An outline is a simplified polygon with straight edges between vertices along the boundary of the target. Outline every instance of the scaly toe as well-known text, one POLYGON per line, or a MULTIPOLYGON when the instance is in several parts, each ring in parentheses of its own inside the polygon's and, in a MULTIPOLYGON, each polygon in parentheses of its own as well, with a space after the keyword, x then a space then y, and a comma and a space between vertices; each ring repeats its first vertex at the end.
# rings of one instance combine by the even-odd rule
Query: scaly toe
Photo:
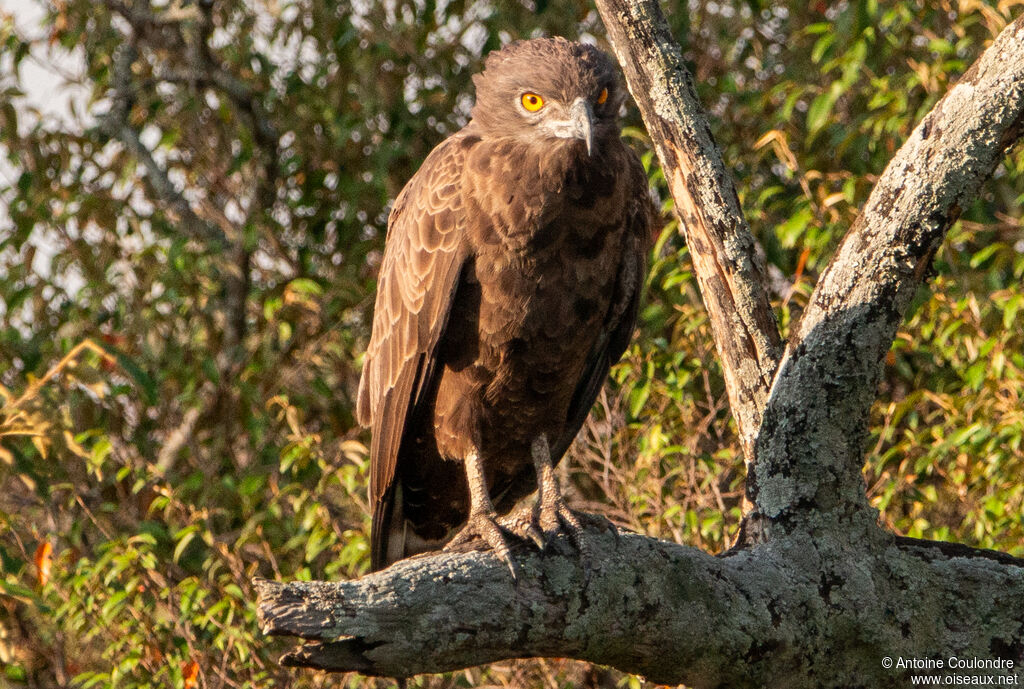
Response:
POLYGON ((477 539, 481 539, 490 546, 496 556, 508 566, 514 580, 518 580, 519 571, 512 559, 510 550, 502 531, 502 527, 493 515, 485 513, 478 513, 470 516, 465 526, 449 542, 443 550, 449 550, 455 547, 477 539))
POLYGON ((522 511, 517 513, 507 515, 499 519, 498 523, 501 528, 524 540, 529 540, 535 544, 539 549, 543 549, 545 542, 543 533, 537 526, 531 514, 522 511))
POLYGON ((577 513, 572 510, 562 501, 558 501, 552 509, 547 510, 541 509, 539 517, 539 521, 544 531, 545 537, 549 541, 560 532, 566 533, 579 553, 581 564, 586 573, 585 580, 589 581, 591 571, 595 562, 589 542, 584 536, 583 521, 590 522, 593 516, 586 513, 577 513))
POLYGON ((538 521, 546 540, 549 541, 559 533, 564 532, 568 534, 577 549, 582 549, 583 537, 583 529, 579 517, 562 500, 558 500, 554 505, 547 509, 542 505, 538 521))

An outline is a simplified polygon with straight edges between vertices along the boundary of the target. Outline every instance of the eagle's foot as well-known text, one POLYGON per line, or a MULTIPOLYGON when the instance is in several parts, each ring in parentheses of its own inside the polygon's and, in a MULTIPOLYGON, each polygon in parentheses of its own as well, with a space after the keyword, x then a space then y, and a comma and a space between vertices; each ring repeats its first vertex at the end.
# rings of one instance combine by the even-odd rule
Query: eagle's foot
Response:
POLYGON ((548 542, 559 533, 566 533, 579 553, 579 559, 584 575, 584 584, 588 583, 595 568, 595 560, 589 543, 584 534, 583 522, 589 523, 597 517, 582 512, 578 513, 569 508, 558 491, 543 493, 535 508, 535 516, 548 542))
POLYGON ((537 521, 533 513, 529 511, 521 510, 501 517, 498 521, 499 526, 522 540, 528 540, 535 544, 539 550, 545 547, 545 540, 543 532, 538 526, 537 521))
POLYGON ((481 512, 471 513, 465 525, 449 542, 443 549, 447 551, 480 538, 491 547, 497 557, 508 566, 514 580, 518 580, 519 571, 511 557, 511 553, 502 528, 494 512, 481 512))
POLYGON ((546 436, 542 434, 535 438, 531 446, 531 451, 537 475, 539 496, 534 508, 534 518, 547 543, 560 532, 567 533, 580 554, 585 568, 589 567, 591 560, 589 547, 583 535, 583 528, 580 517, 566 504, 553 471, 553 466, 546 436))
POLYGON ((615 537, 617 542, 619 537, 619 528, 607 517, 601 514, 577 511, 576 514, 584 528, 595 530, 611 532, 615 537))
POLYGON ((543 493, 535 508, 537 524, 543 533, 545 542, 548 542, 560 532, 566 533, 570 538, 575 546, 585 558, 589 550, 583 535, 584 531, 581 520, 581 515, 569 508, 558 490, 551 490, 543 493))

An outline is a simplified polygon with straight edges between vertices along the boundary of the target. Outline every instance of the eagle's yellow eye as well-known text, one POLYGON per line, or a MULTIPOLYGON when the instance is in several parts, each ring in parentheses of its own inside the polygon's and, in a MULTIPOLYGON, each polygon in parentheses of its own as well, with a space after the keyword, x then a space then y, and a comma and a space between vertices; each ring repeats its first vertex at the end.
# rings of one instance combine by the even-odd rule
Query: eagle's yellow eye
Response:
POLYGON ((601 104, 605 103, 608 97, 609 93, 607 88, 603 88, 596 100, 597 104, 601 104))
POLYGON ((544 100, 540 95, 530 92, 522 94, 521 101, 522 105, 527 111, 534 112, 539 111, 544 105, 544 100))

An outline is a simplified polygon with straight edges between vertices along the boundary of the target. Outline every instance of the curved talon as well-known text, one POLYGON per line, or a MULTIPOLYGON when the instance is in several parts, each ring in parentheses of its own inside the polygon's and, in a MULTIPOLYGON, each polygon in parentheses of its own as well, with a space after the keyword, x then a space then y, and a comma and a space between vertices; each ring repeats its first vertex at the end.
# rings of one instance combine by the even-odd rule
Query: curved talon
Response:
POLYGON ((533 518, 521 512, 513 515, 508 515, 498 520, 498 525, 505 530, 524 540, 529 540, 535 544, 539 549, 543 549, 545 544, 543 532, 539 529, 533 518))
POLYGON ((509 567, 513 580, 518 581, 520 572, 511 557, 511 552, 502 532, 502 527, 494 515, 482 511, 471 515, 466 524, 445 546, 446 551, 479 538, 489 545, 497 557, 509 567))
POLYGON ((502 533, 502 528, 498 521, 488 490, 479 453, 474 450, 467 454, 464 461, 471 502, 470 514, 466 524, 445 547, 445 550, 472 540, 476 537, 482 538, 493 550, 499 559, 507 564, 514 581, 518 581, 518 569, 511 557, 510 550, 502 533))
POLYGON ((537 474, 539 497, 534 509, 535 519, 548 541, 560 531, 567 532, 580 554, 585 568, 589 569, 590 557, 589 547, 583 537, 583 529, 580 520, 565 502, 554 474, 549 445, 545 435, 541 434, 535 438, 531 446, 531 452, 537 474))
POLYGON ((569 536, 585 563, 589 562, 590 549, 584 537, 581 521, 577 514, 567 506, 559 495, 555 500, 548 501, 548 504, 540 504, 539 523, 548 542, 560 532, 564 532, 569 536))
POLYGON ((617 544, 620 539, 620 532, 618 527, 605 515, 586 512, 573 512, 579 519, 584 528, 590 528, 610 532, 615 538, 617 544))

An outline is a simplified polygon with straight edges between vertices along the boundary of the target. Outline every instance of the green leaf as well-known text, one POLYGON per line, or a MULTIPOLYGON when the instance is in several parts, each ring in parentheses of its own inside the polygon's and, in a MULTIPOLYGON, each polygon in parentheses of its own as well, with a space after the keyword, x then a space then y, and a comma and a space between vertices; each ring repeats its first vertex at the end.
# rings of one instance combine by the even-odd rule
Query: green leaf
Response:
POLYGON ((13 663, 5 664, 4 671, 4 676, 9 680, 19 682, 26 682, 28 678, 26 671, 21 665, 13 663))
POLYGON ((979 360, 968 368, 964 375, 965 382, 974 390, 979 390, 984 382, 989 365, 987 360, 979 360))
POLYGON ((1016 321, 1018 312, 1024 304, 1024 294, 1019 294, 1010 299, 1002 306, 1003 312, 1003 327, 1008 330, 1017 325, 1016 321))
POLYGON ((815 43, 812 49, 810 57, 811 61, 816 64, 820 63, 828 50, 833 44, 836 37, 835 33, 826 33, 819 38, 815 43))
POLYGON ((842 91, 842 85, 837 82, 832 84, 828 91, 820 94, 814 99, 808 109, 807 116, 807 127, 809 134, 813 136, 827 124, 833 108, 842 91))
POLYGON ((798 245, 800 239, 805 233, 813 218, 813 214, 810 208, 805 206, 792 215, 789 219, 777 226, 775 232, 782 246, 786 248, 792 248, 798 245))
POLYGON ((298 278, 288 282, 288 288, 300 294, 313 295, 319 295, 323 294, 323 289, 316 281, 306 278, 298 278))
POLYGON ((172 555, 172 561, 178 563, 184 551, 195 537, 199 529, 199 525, 191 525, 176 533, 174 538, 177 542, 172 555))
POLYGON ((983 264, 998 251, 1009 248, 1001 242, 993 242, 972 255, 969 264, 971 268, 977 268, 983 264))

